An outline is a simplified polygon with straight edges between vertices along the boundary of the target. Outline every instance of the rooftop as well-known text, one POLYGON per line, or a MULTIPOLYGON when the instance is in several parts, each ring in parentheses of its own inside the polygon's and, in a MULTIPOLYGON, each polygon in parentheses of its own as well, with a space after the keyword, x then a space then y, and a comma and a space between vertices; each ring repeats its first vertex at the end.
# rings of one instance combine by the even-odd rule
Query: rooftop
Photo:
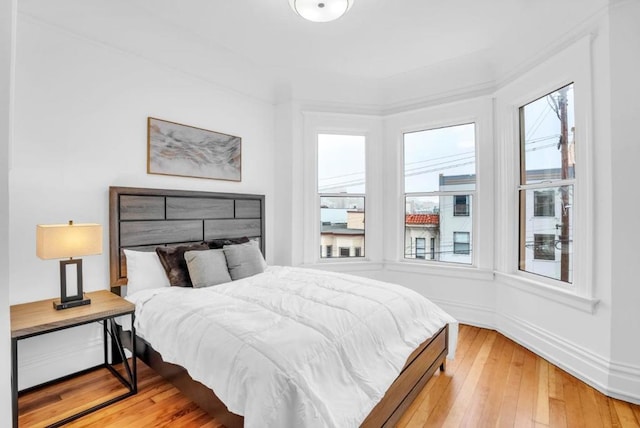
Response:
POLYGON ((423 225, 421 224, 432 225, 439 225, 439 214, 406 214, 405 223, 408 224, 423 225))

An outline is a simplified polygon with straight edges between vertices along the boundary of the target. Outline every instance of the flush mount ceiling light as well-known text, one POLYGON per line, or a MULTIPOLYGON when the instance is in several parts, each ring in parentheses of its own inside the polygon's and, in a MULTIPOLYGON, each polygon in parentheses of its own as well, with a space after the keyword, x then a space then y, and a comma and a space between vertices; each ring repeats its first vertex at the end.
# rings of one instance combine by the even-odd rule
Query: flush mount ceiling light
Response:
POLYGON ((290 5, 294 11, 305 19, 315 22, 328 22, 339 18, 347 12, 352 6, 355 0, 289 0, 290 5))

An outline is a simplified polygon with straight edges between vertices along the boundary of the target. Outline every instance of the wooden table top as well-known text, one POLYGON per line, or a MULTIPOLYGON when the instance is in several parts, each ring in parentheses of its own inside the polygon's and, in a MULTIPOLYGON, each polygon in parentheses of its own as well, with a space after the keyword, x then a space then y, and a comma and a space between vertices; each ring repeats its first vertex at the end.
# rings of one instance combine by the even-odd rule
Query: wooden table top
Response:
POLYGON ((85 298, 92 299, 90 304, 62 310, 56 310, 53 306, 53 298, 39 301, 10 306, 11 330, 11 337, 18 339, 85 323, 115 316, 130 314, 135 311, 135 305, 119 296, 107 290, 100 290, 85 293, 85 298))

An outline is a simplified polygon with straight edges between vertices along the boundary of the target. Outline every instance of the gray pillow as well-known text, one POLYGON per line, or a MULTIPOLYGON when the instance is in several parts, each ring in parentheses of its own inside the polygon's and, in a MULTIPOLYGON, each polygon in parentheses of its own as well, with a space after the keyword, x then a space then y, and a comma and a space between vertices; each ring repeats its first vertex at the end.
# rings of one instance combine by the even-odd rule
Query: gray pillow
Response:
POLYGON ((248 243, 233 245, 225 245, 223 249, 226 260, 229 273, 232 279, 236 280, 262 273, 266 267, 266 263, 260 250, 255 240, 248 243))
POLYGON ((190 278, 194 288, 198 288, 216 285, 232 281, 227 268, 226 259, 222 249, 213 249, 201 251, 185 251, 184 258, 186 262, 190 278))

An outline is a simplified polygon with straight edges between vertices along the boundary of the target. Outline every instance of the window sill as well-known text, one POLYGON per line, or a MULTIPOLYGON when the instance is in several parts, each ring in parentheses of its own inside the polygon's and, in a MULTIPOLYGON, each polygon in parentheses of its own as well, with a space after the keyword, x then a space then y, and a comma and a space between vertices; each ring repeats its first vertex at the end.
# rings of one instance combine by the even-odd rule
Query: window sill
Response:
POLYGON ((541 297, 545 298, 582 311, 591 314, 595 313, 599 299, 591 298, 577 295, 570 291, 561 288, 548 285, 512 274, 508 274, 499 272, 495 272, 496 278, 501 282, 510 287, 541 297))
POLYGON ((372 262, 364 258, 357 261, 350 260, 346 259, 330 260, 320 260, 314 263, 304 264, 300 267, 327 270, 335 272, 346 272, 344 273, 353 272, 378 271, 383 269, 383 264, 378 262, 372 262))
POLYGON ((481 269, 470 266, 458 265, 451 265, 453 266, 424 262, 399 261, 395 262, 386 262, 384 265, 387 270, 391 271, 416 273, 440 276, 469 279, 492 281, 494 277, 493 271, 485 269, 481 269))

